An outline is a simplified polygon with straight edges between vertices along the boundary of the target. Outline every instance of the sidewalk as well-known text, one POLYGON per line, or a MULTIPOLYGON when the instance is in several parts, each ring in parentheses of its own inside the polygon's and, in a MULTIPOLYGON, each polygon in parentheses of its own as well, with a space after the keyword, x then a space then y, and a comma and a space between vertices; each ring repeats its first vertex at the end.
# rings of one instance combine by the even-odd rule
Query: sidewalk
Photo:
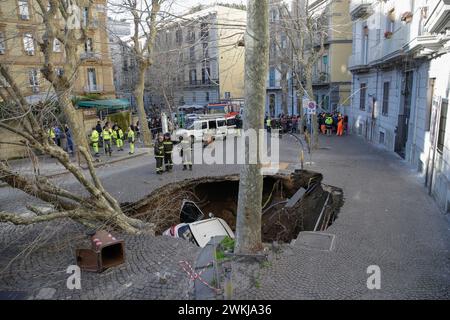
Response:
MULTIPOLYGON (((105 155, 103 149, 100 149, 100 155, 98 158, 94 158, 95 162, 94 167, 100 167, 109 164, 134 158, 149 154, 153 154, 153 148, 145 148, 136 146, 134 154, 130 155, 129 152, 129 147, 127 143, 124 147, 124 151, 117 151, 117 149, 114 145, 113 151, 111 156, 105 155)), ((38 161, 37 168, 40 174, 49 177, 53 177, 69 173, 57 160, 48 156, 39 156, 38 161)), ((12 160, 9 163, 13 169, 24 174, 34 174, 34 168, 29 158, 22 159, 12 160)), ((70 156, 71 162, 78 165, 76 156, 70 156)), ((83 169, 87 169, 86 165, 81 164, 83 169)))
MULTIPOLYGON (((311 165, 305 165, 305 169, 323 173, 323 183, 343 188, 345 202, 334 224, 327 229, 325 233, 334 235, 334 248, 330 251, 322 251, 304 245, 298 240, 281 254, 271 260, 268 267, 261 268, 258 287, 238 294, 233 298, 265 299, 450 299, 450 227, 448 219, 439 210, 432 198, 428 196, 416 173, 405 161, 393 154, 376 148, 356 136, 334 137, 321 137, 320 150, 313 153, 311 165), (367 285, 368 276, 367 268, 372 265, 380 266, 381 273, 381 290, 368 290, 367 285)), ((281 161, 298 159, 298 149, 290 140, 283 137, 281 161)), ((309 156, 305 156, 305 161, 309 161, 309 156)))

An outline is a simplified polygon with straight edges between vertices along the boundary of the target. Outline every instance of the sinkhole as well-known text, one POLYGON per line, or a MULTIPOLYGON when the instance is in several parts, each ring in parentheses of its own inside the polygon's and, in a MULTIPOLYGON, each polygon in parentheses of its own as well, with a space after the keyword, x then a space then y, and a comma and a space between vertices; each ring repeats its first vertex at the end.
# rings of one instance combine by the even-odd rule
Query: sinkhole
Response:
MULTIPOLYGON (((322 174, 304 170, 297 170, 289 175, 278 174, 265 176, 263 184, 262 211, 262 242, 289 242, 297 237, 298 233, 302 231, 324 231, 334 222, 343 203, 343 193, 339 188, 322 184, 322 174)), ((169 183, 155 190, 145 198, 131 205, 127 204, 126 209, 127 214, 155 224, 157 235, 161 235, 164 231, 174 225, 180 223, 180 210, 184 200, 192 201, 206 214, 212 213, 216 217, 221 218, 226 221, 233 231, 235 232, 237 212, 239 184, 239 175, 229 175, 189 179, 174 183, 169 183)))

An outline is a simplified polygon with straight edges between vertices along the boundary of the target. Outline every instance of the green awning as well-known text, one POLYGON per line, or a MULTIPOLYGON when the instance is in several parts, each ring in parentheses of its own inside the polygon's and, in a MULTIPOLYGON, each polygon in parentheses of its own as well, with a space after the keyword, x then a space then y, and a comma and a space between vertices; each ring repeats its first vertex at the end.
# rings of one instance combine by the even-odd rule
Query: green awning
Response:
POLYGON ((126 99, 110 99, 106 100, 88 100, 80 101, 77 103, 78 107, 83 108, 95 108, 98 110, 106 110, 104 109, 113 110, 124 110, 129 108, 130 104, 128 100, 126 99))

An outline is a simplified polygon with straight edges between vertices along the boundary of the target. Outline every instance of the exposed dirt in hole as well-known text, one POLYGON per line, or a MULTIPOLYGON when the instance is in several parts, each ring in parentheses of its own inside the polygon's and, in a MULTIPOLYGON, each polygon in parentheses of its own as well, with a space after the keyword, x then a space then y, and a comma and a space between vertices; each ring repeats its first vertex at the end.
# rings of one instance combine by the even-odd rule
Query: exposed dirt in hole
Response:
MULTIPOLYGON (((339 210, 343 203, 343 197, 341 189, 321 184, 322 175, 311 171, 299 170, 290 175, 273 175, 264 177, 263 199, 262 236, 264 242, 270 242, 274 241, 289 242, 296 237, 300 231, 309 231, 313 230, 322 211, 325 201, 328 200, 319 222, 317 230, 325 230, 336 218, 339 210), (307 188, 317 183, 317 187, 291 208, 285 207, 286 201, 294 195, 299 188, 307 188)), ((209 177, 189 179, 180 182, 168 184, 155 190, 147 197, 133 204, 126 204, 128 214, 156 224, 157 228, 156 234, 160 234, 172 225, 180 223, 180 210, 183 200, 186 199, 194 201, 206 215, 211 212, 215 216, 224 219, 235 231, 239 181, 239 175, 227 175, 229 176, 209 177)))

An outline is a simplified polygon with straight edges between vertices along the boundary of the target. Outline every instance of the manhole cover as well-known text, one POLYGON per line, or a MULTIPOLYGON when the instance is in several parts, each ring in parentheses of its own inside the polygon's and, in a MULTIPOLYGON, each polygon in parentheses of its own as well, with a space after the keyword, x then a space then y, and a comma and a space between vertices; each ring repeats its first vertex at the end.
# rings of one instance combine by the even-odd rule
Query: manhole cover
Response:
POLYGON ((332 251, 334 246, 335 235, 326 233, 303 231, 305 232, 300 232, 294 244, 296 246, 314 250, 327 251, 332 251))

